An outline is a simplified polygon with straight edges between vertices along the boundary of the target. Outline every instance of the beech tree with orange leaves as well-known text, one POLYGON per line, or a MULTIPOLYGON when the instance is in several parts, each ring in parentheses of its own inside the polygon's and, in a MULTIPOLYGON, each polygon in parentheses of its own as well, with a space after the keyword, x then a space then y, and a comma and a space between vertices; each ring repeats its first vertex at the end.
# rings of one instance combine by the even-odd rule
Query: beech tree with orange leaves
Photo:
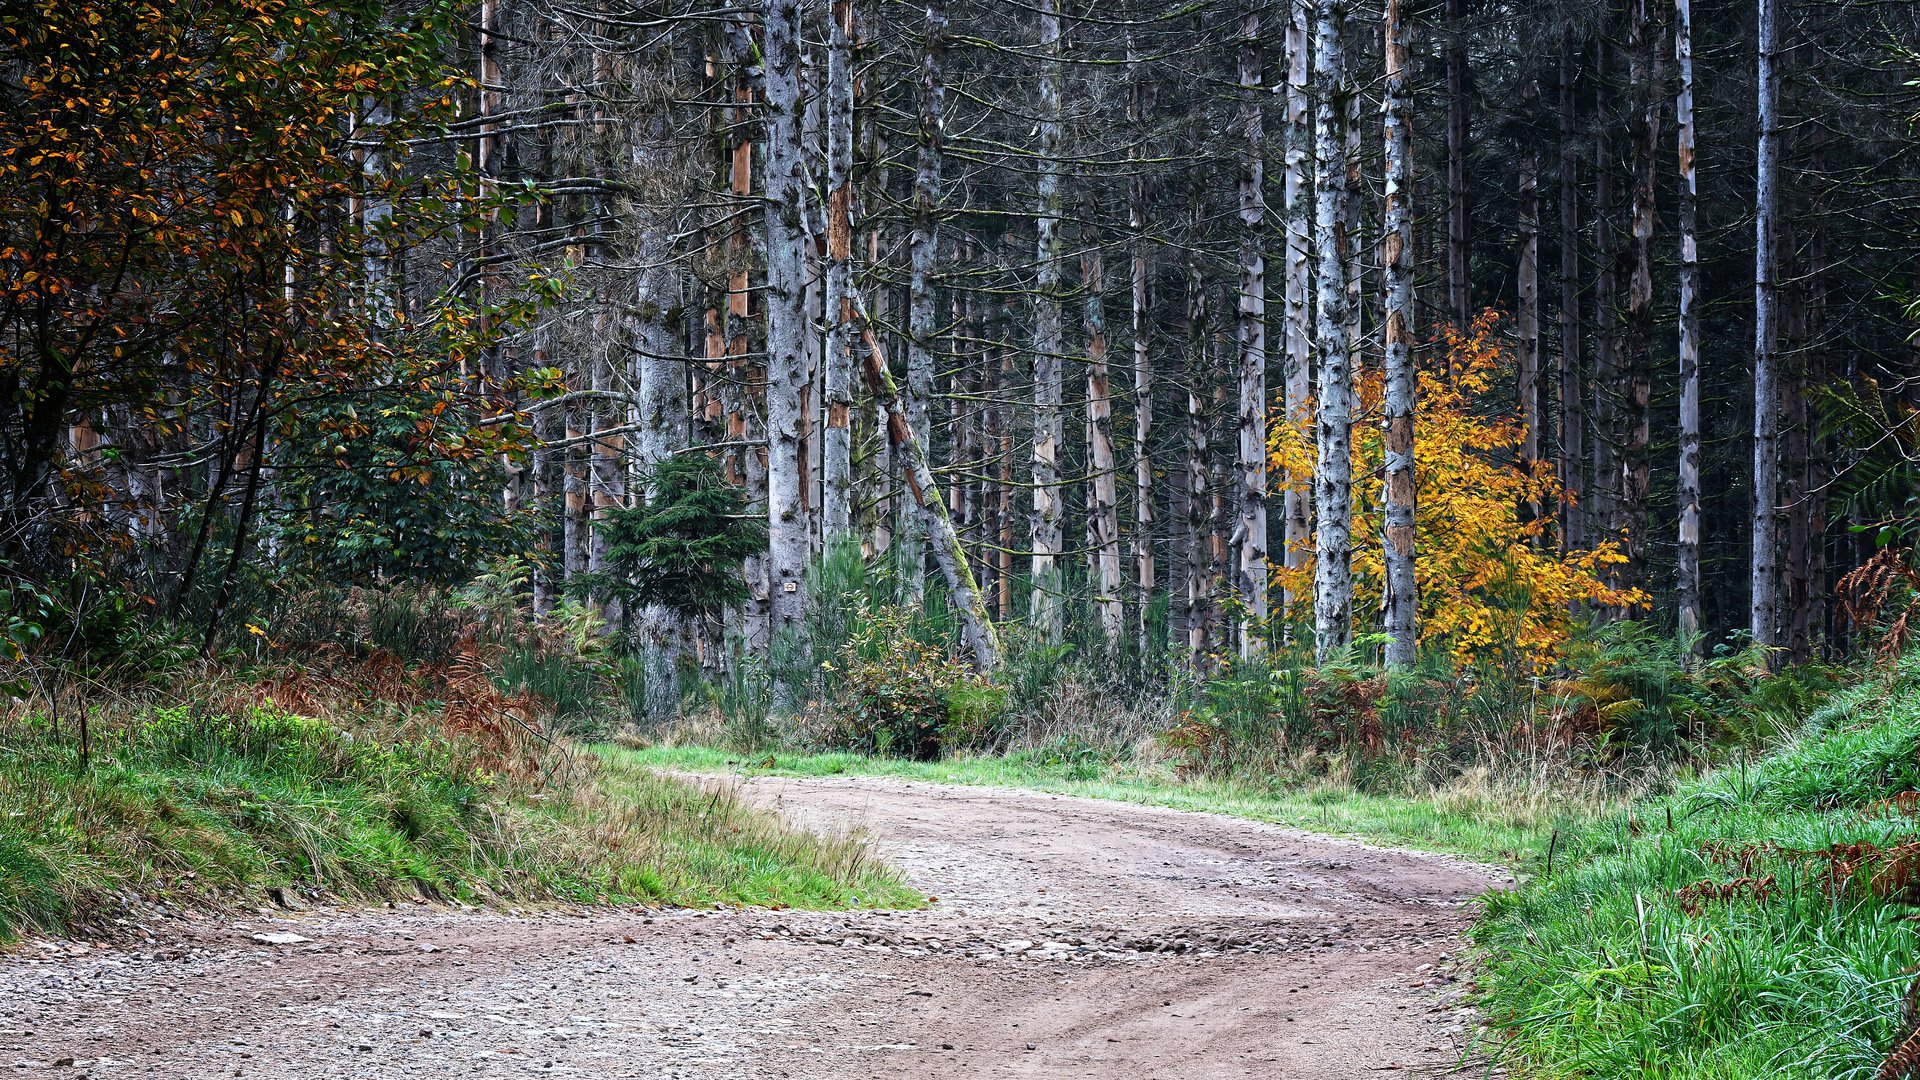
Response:
MULTIPOLYGON (((1611 587, 1602 571, 1624 557, 1613 542, 1562 553, 1546 532, 1555 515, 1529 512, 1531 507, 1556 507, 1567 495, 1549 460, 1526 461, 1518 452, 1527 438, 1521 418, 1496 406, 1495 394, 1511 381, 1514 358, 1500 336, 1498 314, 1488 310, 1463 332, 1449 327, 1416 372, 1418 411, 1415 418, 1415 539, 1419 640, 1424 648, 1444 650, 1459 664, 1485 659, 1522 659, 1538 668, 1550 665, 1572 639, 1578 608, 1641 608, 1649 602, 1644 591, 1611 587)), ((1384 510, 1385 433, 1378 423, 1384 390, 1378 369, 1370 369, 1358 378, 1356 420, 1354 428, 1352 566, 1357 611, 1379 610, 1387 575, 1378 522, 1384 510)), ((1310 427, 1276 420, 1271 445, 1273 473, 1291 488, 1311 484, 1316 452, 1310 427)), ((1276 582, 1292 595, 1302 595, 1314 569, 1309 558, 1300 566, 1275 566, 1276 582)))

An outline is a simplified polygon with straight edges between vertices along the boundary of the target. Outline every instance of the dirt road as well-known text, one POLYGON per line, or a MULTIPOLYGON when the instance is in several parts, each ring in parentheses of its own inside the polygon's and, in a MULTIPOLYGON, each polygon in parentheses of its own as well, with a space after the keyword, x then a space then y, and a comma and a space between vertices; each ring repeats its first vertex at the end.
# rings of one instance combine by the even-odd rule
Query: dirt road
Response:
POLYGON ((355 1077, 858 1078, 1060 1077, 1129 1080, 1368 1077, 1395 1070, 1436 1075, 1457 1067, 1472 1029, 1454 981, 1465 900, 1501 882, 1495 872, 1439 858, 1372 848, 1221 817, 1037 794, 868 779, 756 780, 751 789, 809 825, 864 825, 937 903, 927 912, 831 914, 753 911, 521 916, 437 911, 308 912, 166 927, 152 943, 126 950, 36 944, 0 962, 0 1067, 33 1076, 314 1079, 355 1077))

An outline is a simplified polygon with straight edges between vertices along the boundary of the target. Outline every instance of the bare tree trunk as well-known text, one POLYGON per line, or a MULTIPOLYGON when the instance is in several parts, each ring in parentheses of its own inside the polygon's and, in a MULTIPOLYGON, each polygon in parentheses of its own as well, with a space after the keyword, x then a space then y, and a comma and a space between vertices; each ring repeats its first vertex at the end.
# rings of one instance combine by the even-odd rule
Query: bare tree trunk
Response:
POLYGON ((1619 486, 1618 434, 1616 430, 1621 322, 1615 301, 1616 265, 1618 247, 1615 222, 1614 171, 1609 100, 1610 62, 1607 42, 1603 34, 1595 43, 1594 241, 1595 265, 1593 293, 1595 312, 1595 332, 1592 367, 1590 424, 1587 431, 1592 451, 1593 481, 1586 495, 1588 536, 1596 542, 1603 538, 1618 540, 1618 536, 1608 536, 1612 524, 1614 500, 1619 486))
POLYGON ((1567 495, 1561 509, 1561 547, 1563 551, 1584 550, 1589 545, 1584 525, 1585 407, 1581 362, 1581 311, 1577 112, 1575 89, 1577 58, 1572 31, 1563 31, 1560 43, 1559 74, 1559 214, 1560 218, 1559 393, 1559 475, 1567 495))
MULTIPOLYGON (((802 422, 808 378, 805 356, 807 322, 803 299, 804 283, 803 168, 801 137, 802 96, 799 81, 801 14, 798 0, 766 0, 763 44, 766 149, 765 204, 767 350, 766 423, 769 455, 767 469, 771 641, 776 651, 790 650, 793 670, 804 669, 810 642, 805 641, 809 536, 804 506, 802 422)), ((785 698, 780 707, 790 708, 795 702, 785 698)), ((776 693, 789 694, 794 688, 785 686, 776 693)))
POLYGON ((1779 522, 1779 445, 1781 400, 1775 334, 1778 294, 1775 241, 1780 136, 1778 110, 1779 88, 1775 72, 1778 28, 1778 0, 1758 0, 1757 157, 1755 214, 1754 433, 1750 627, 1753 640, 1768 647, 1778 644, 1780 627, 1779 522))
POLYGON ((1240 656, 1249 659, 1263 651, 1268 609, 1267 514, 1266 377, 1264 163, 1265 158, 1263 60, 1260 36, 1259 6, 1255 0, 1243 0, 1239 47, 1240 123, 1243 137, 1239 200, 1240 238, 1240 283, 1237 324, 1239 350, 1238 515, 1234 534, 1238 565, 1236 587, 1242 606, 1242 620, 1238 629, 1240 656))
POLYGON ((1678 540, 1676 554, 1678 625, 1681 640, 1697 652, 1702 621, 1701 598, 1701 429, 1698 285, 1699 261, 1696 232, 1697 204, 1691 27, 1691 0, 1675 0, 1675 52, 1679 76, 1676 111, 1679 188, 1679 385, 1678 540))
POLYGON ((1119 647, 1124 624, 1121 557, 1117 503, 1117 469, 1112 433, 1112 403, 1104 299, 1104 259, 1100 236, 1093 224, 1098 210, 1089 203, 1084 213, 1082 269, 1087 336, 1087 452, 1091 475, 1088 505, 1088 529, 1096 571, 1094 601, 1103 634, 1114 649, 1119 647))
POLYGON ((1061 212, 1060 163, 1063 136, 1062 107, 1063 75, 1060 56, 1062 29, 1057 0, 1040 0, 1040 45, 1044 68, 1039 81, 1039 145, 1037 149, 1036 275, 1033 358, 1034 388, 1032 455, 1033 513, 1031 527, 1031 620, 1046 642, 1058 642, 1064 634, 1064 599, 1059 556, 1063 549, 1062 498, 1058 463, 1063 433, 1061 407, 1063 397, 1059 222, 1061 212))
MULTIPOLYGON (((1285 416, 1292 425, 1305 421, 1311 399, 1312 275, 1310 264, 1312 221, 1312 128, 1309 73, 1311 64, 1309 0, 1292 0, 1285 39, 1287 69, 1284 201, 1286 251, 1284 271, 1285 332, 1283 370, 1285 416)), ((1305 564, 1312 542, 1312 497, 1311 490, 1290 482, 1283 499, 1284 533, 1283 563, 1293 569, 1305 564)), ((1289 595, 1283 600, 1290 613, 1299 598, 1289 595)))
MULTIPOLYGON (((941 0, 933 0, 926 9, 920 79, 916 166, 914 188, 907 348, 908 409, 916 437, 923 448, 931 447, 928 411, 934 376, 933 339, 937 329, 937 301, 934 278, 940 240, 941 168, 941 134, 945 92, 941 71, 947 23, 941 0)), ((916 514, 903 522, 905 548, 901 564, 908 595, 917 602, 924 592, 923 537, 916 514)))
MULTIPOLYGON (((641 497, 648 498, 654 470, 690 441, 685 350, 675 330, 685 302, 677 270, 667 266, 653 266, 642 271, 636 279, 636 349, 629 381, 637 390, 634 447, 641 497)), ((670 720, 678 713, 680 701, 679 670, 685 630, 676 614, 665 605, 653 604, 640 611, 639 632, 644 642, 643 665, 647 716, 654 721, 670 720)), ((657 229, 643 240, 642 249, 650 253, 668 250, 669 240, 657 229)))
POLYGON ((1135 136, 1133 172, 1129 180, 1129 209, 1131 298, 1130 331, 1132 346, 1135 468, 1134 485, 1134 552, 1137 596, 1136 649, 1142 659, 1149 653, 1149 612, 1156 588, 1154 474, 1150 451, 1153 419, 1152 312, 1150 289, 1149 241, 1147 237, 1148 193, 1145 166, 1140 160, 1146 148, 1141 144, 1153 102, 1151 87, 1142 79, 1130 32, 1128 38, 1130 81, 1129 117, 1135 136))
MULTIPOLYGON (((611 397, 595 397, 590 412, 594 433, 590 448, 590 486, 588 572, 596 575, 606 572, 610 543, 604 520, 610 509, 624 505, 626 500, 625 469, 625 436, 613 430, 621 426, 621 415, 611 397)), ((592 359, 594 375, 592 387, 603 395, 616 394, 614 360, 603 348, 596 346, 592 359)), ((599 612, 608 631, 618 631, 621 620, 619 600, 606 597, 604 589, 596 589, 599 612)), ((610 337, 612 328, 603 317, 596 322, 610 337)))
POLYGON ((977 672, 988 673, 998 664, 999 648, 996 631, 986 612, 984 602, 958 533, 954 530, 928 458, 908 419, 879 339, 855 294, 855 318, 867 353, 863 368, 870 393, 886 416, 887 437, 901 462, 902 473, 935 561, 942 571, 953 608, 961 620, 962 636, 977 672))
MULTIPOLYGON (((1538 156, 1530 144, 1522 153, 1519 165, 1518 188, 1519 199, 1515 313, 1517 390, 1519 413, 1525 431, 1520 456, 1528 467, 1540 459, 1542 444, 1540 314, 1538 156)), ((1538 92, 1529 74, 1523 89, 1521 109, 1531 112, 1537 104, 1538 92)), ((1531 508, 1536 519, 1544 509, 1536 505, 1531 508)))
POLYGON ((559 451, 563 464, 562 585, 587 573, 590 558, 591 518, 589 452, 583 441, 590 423, 590 409, 584 398, 563 405, 565 419, 564 436, 567 444, 559 451))
POLYGON ((1448 206, 1447 211, 1447 275, 1449 311, 1456 325, 1464 330, 1472 320, 1471 279, 1471 215, 1466 156, 1469 131, 1467 31, 1464 0, 1447 0, 1446 15, 1449 38, 1445 58, 1448 108, 1447 125, 1448 206))
MULTIPOLYGON (((1210 507, 1208 416, 1212 375, 1209 353, 1209 325, 1205 284, 1197 253, 1189 256, 1186 320, 1187 324, 1188 374, 1186 458, 1187 542, 1186 588, 1184 606, 1189 661, 1195 671, 1203 669, 1208 649, 1208 612, 1211 599, 1209 533, 1208 520, 1210 507)), ((1203 214, 1197 186, 1194 197, 1194 214, 1197 225, 1203 214)))
POLYGON ((1315 481, 1316 538, 1315 613, 1315 649, 1318 662, 1327 662, 1351 641, 1351 460, 1352 390, 1348 334, 1347 260, 1351 257, 1343 220, 1348 183, 1345 130, 1353 84, 1344 49, 1347 0, 1323 0, 1318 11, 1315 51, 1316 113, 1315 177, 1316 217, 1319 394, 1317 424, 1318 454, 1315 481))
POLYGON ((1650 8, 1654 0, 1631 0, 1629 31, 1629 79, 1632 89, 1633 183, 1631 213, 1632 241, 1624 361, 1627 410, 1620 480, 1612 531, 1622 539, 1627 561, 1616 570, 1618 583, 1636 587, 1645 583, 1647 550, 1652 346, 1653 337, 1652 242, 1656 224, 1655 191, 1662 98, 1658 91, 1663 67, 1656 43, 1658 27, 1650 8))
POLYGON ((1384 380, 1385 473, 1383 551, 1385 566, 1384 622, 1387 639, 1384 658, 1389 667, 1409 667, 1417 658, 1417 582, 1415 572, 1415 382, 1412 352, 1415 270, 1413 254, 1411 123, 1414 109, 1408 58, 1409 38, 1403 0, 1387 0, 1385 19, 1385 99, 1384 106, 1385 215, 1382 259, 1385 281, 1384 380))
POLYGON ((827 180, 825 311, 827 331, 823 349, 822 393, 825 413, 821 442, 821 518, 823 547, 830 548, 844 541, 852 530, 852 487, 853 343, 847 297, 852 288, 852 173, 854 154, 854 81, 852 55, 852 0, 833 0, 828 35, 824 98, 827 180))

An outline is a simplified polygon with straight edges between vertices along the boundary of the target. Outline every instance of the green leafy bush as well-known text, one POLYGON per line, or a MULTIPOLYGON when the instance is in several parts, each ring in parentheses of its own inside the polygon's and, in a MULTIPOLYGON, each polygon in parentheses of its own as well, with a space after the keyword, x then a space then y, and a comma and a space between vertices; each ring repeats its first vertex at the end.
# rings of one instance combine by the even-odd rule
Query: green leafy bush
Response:
POLYGON ((964 663, 943 648, 917 640, 910 632, 911 612, 901 607, 868 607, 863 599, 855 599, 861 608, 852 622, 855 630, 830 667, 837 676, 838 693, 833 703, 828 739, 837 747, 860 752, 930 760, 938 756, 949 737, 949 727, 957 712, 960 719, 952 734, 962 739, 986 736, 998 711, 997 695, 964 663))

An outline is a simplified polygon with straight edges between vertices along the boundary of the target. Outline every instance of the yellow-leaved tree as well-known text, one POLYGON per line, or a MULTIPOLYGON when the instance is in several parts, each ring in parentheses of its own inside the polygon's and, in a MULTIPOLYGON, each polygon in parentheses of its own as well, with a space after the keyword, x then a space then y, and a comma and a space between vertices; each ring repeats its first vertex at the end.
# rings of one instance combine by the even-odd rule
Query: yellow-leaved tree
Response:
MULTIPOLYGON (((1511 405, 1492 396, 1495 386, 1509 385, 1513 359, 1498 337, 1498 313, 1489 310, 1464 331, 1448 328, 1417 372, 1416 455, 1416 575, 1419 592, 1419 636, 1422 647, 1447 649, 1458 663, 1527 661, 1539 670, 1551 665, 1572 637, 1575 607, 1632 608, 1648 604, 1645 592, 1608 586, 1603 568, 1625 559, 1612 539, 1592 549, 1561 553, 1549 529, 1566 493, 1550 462, 1522 462, 1523 423, 1511 405)), ((1356 627, 1380 607, 1384 574, 1380 528, 1383 494, 1384 434, 1378 422, 1382 394, 1381 373, 1373 368, 1360 375, 1353 441, 1353 566, 1356 627)), ((1282 410, 1269 426, 1272 471, 1278 485, 1310 494, 1316 453, 1310 420, 1290 423, 1282 410)), ((1294 567, 1275 566, 1273 582, 1291 598, 1288 619, 1309 618, 1314 568, 1310 544, 1294 567)))

